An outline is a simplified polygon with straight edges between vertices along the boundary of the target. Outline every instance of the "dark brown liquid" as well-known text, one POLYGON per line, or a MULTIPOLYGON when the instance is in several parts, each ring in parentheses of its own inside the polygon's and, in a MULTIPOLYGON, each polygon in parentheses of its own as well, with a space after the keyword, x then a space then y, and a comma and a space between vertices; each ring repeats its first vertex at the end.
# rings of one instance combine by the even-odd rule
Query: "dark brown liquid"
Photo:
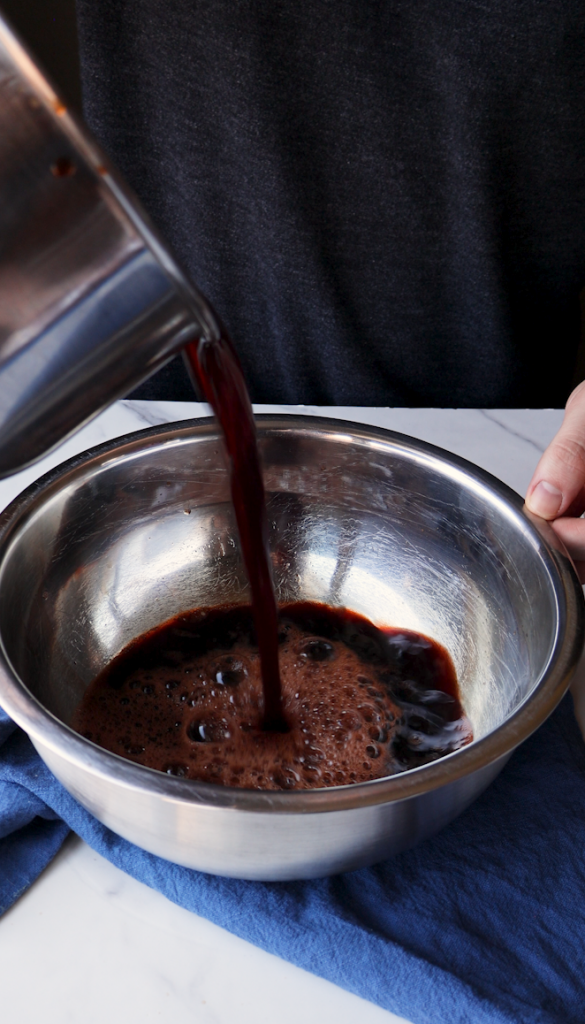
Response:
POLYGON ((358 614, 310 602, 281 607, 277 640, 280 656, 283 709, 289 728, 285 733, 264 729, 262 683, 252 610, 247 606, 196 610, 178 617, 131 643, 90 686, 72 724, 82 735, 121 756, 172 775, 250 789, 301 789, 358 783, 405 771, 442 756, 471 741, 471 727, 461 708, 454 668, 448 653, 440 645, 412 631, 380 629, 358 614))
POLYGON ((364 782, 418 766, 469 743, 473 734, 460 706, 454 669, 447 651, 429 639, 405 630, 380 629, 354 612, 308 603, 285 606, 279 615, 272 581, 264 491, 253 414, 241 367, 231 342, 224 336, 218 340, 193 342, 185 351, 193 378, 219 419, 228 453, 231 489, 243 558, 251 588, 252 607, 200 609, 180 616, 130 644, 92 684, 74 718, 74 727, 87 738, 128 759, 173 775, 247 788, 298 789, 364 782))
POLYGON ((268 542, 268 529, 263 481, 258 450, 254 417, 242 369, 232 344, 224 335, 220 340, 208 341, 202 340, 189 344, 185 351, 193 376, 219 421, 228 453, 231 491, 243 558, 251 589, 252 605, 260 656, 264 697, 263 726, 267 730, 284 732, 288 727, 283 711, 278 656, 278 613, 271 572, 268 542))

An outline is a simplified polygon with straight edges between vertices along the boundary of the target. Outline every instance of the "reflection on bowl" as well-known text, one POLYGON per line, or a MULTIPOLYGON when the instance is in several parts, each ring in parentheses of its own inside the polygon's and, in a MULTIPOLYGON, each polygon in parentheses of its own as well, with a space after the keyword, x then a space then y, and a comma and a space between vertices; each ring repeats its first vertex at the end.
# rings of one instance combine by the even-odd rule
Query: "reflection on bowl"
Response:
POLYGON ((0 522, 0 702, 27 733, 55 775, 101 821, 131 841, 169 860, 213 873, 261 880, 312 877, 355 868, 400 851, 436 832, 462 811, 496 776, 515 747, 542 723, 566 690, 583 644, 583 595, 569 562, 548 525, 526 514, 517 495, 474 466, 422 443, 390 432, 326 419, 259 416, 259 436, 265 471, 275 580, 281 601, 311 600, 349 607, 379 624, 420 631, 447 647, 455 663, 464 707, 474 726, 474 743, 438 761, 394 777, 351 786, 300 792, 263 792, 231 789, 164 775, 116 757, 73 732, 68 724, 88 684, 132 638, 192 607, 248 601, 220 440, 214 420, 193 421, 134 434, 73 459, 32 486, 7 509, 0 522))

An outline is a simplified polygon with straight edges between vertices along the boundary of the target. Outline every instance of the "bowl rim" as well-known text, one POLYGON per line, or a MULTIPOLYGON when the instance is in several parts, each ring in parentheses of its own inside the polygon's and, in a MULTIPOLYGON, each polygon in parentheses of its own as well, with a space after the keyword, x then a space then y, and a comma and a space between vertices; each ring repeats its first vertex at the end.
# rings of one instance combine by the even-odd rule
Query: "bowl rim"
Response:
MULTIPOLYGON (((296 791, 248 790, 173 777, 129 761, 86 740, 41 704, 15 672, 0 636, 0 705, 39 749, 45 749, 112 783, 177 802, 260 813, 298 814, 333 812, 352 808, 399 802, 433 791, 506 758, 548 718, 567 690, 583 649, 585 637, 585 604, 581 587, 566 549, 548 522, 529 512, 518 494, 495 477, 469 461, 429 443, 395 431, 327 417, 267 413, 255 416, 260 438, 276 432, 344 434, 365 445, 381 443, 442 464, 474 481, 475 485, 494 494, 529 535, 551 579, 557 610, 557 629, 548 664, 539 681, 507 720, 481 739, 427 764, 393 776, 344 786, 296 791)), ((19 494, 0 515, 0 580, 5 557, 20 531, 39 506, 68 481, 100 463, 104 467, 112 458, 200 438, 221 437, 215 417, 203 417, 162 424, 115 438, 76 455, 45 473, 19 494)))

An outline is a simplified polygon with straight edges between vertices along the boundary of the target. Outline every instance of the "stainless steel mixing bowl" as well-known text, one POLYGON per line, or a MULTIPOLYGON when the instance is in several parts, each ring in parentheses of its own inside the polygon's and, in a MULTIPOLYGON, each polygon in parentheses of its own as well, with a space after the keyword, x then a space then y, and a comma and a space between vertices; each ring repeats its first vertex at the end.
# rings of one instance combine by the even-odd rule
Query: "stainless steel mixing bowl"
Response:
POLYGON ((259 417, 259 431, 268 493, 275 580, 281 600, 315 600, 349 607, 380 623, 418 630, 440 641, 451 653, 475 736, 473 744, 427 766, 390 778, 352 786, 301 792, 242 791, 166 776, 111 755, 73 732, 67 724, 90 681, 132 638, 180 612, 200 605, 246 601, 248 589, 239 551, 221 446, 214 421, 204 419, 136 433, 75 458, 34 484, 9 507, 0 521, 0 703, 28 733, 43 759, 71 793, 106 825, 140 846, 169 860, 213 873, 256 879, 288 879, 324 875, 369 864, 434 834, 468 806, 497 775, 515 747, 542 723, 566 690, 583 644, 583 595, 569 562, 549 525, 525 514, 519 497, 481 470, 426 444, 389 432, 335 421, 296 417, 259 417))

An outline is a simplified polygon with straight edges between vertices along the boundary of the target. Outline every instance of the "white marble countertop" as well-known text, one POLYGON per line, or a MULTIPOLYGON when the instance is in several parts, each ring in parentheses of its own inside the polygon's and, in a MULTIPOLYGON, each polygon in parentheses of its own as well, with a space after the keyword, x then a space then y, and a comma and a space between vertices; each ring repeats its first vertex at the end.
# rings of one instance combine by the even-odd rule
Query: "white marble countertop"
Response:
MULTIPOLYGON (((0 988, 4 1019, 24 1024, 101 1024, 105 1021, 147 1024, 168 1020, 176 1024, 290 1024, 320 1024, 330 1020, 342 1024, 400 1024, 399 1018, 256 948, 183 909, 119 871, 72 835, 58 856, 27 893, 0 920, 0 988)), ((563 413, 557 410, 416 410, 258 406, 257 412, 296 412, 339 417, 390 428, 422 438, 479 464, 523 495, 541 452, 559 427, 563 413)), ((197 403, 123 402, 116 404, 42 462, 8 480, 0 481, 0 508, 37 477, 74 454, 103 441, 154 424, 208 414, 207 407, 197 403)))

